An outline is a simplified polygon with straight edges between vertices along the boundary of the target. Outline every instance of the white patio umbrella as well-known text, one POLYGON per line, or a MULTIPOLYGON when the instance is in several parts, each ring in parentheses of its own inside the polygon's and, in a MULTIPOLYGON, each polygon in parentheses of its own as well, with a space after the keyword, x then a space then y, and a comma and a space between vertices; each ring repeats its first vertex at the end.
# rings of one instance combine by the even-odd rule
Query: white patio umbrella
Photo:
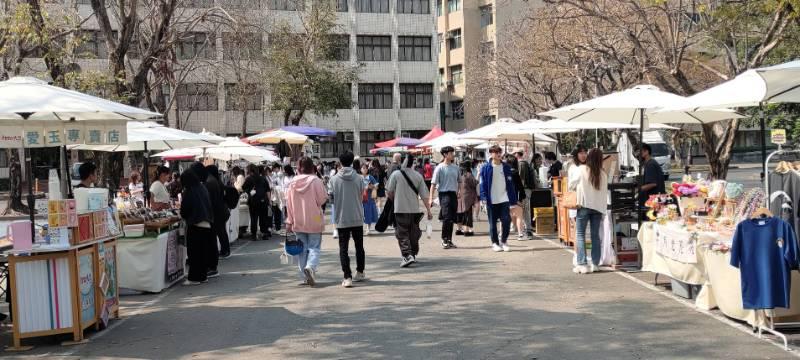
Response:
POLYGON ((228 138, 219 144, 199 147, 187 148, 166 151, 155 154, 153 156, 166 158, 185 157, 191 156, 196 158, 203 157, 208 157, 223 161, 244 160, 256 163, 265 161, 277 162, 281 160, 270 150, 260 147, 250 145, 236 138, 228 138))
POLYGON ((308 136, 280 129, 274 129, 245 138, 248 143, 271 144, 278 144, 281 140, 285 140, 289 145, 300 145, 305 143, 309 140, 308 136))
MULTIPOLYGON (((509 118, 501 118, 495 122, 485 126, 460 135, 460 139, 498 140, 515 141, 531 141, 531 133, 515 128, 521 123, 509 118)), ((538 141, 551 142, 556 142, 556 140, 541 133, 537 133, 534 138, 538 141)))
MULTIPOLYGON (((726 107, 762 107, 766 104, 785 103, 800 103, 800 59, 783 64, 748 70, 730 80, 687 98, 686 102, 668 110, 699 110, 726 107)), ((760 118, 761 144, 762 162, 764 162, 762 176, 766 175, 766 164, 765 117, 762 111, 760 118)))
MULTIPOLYGON (((579 130, 608 129, 638 129, 639 125, 626 124, 607 122, 599 122, 567 121, 560 119, 544 120, 532 119, 519 124, 517 128, 521 130, 538 131, 536 130, 571 132, 579 130)), ((649 127, 652 129, 673 130, 677 130, 678 128, 670 125, 658 123, 651 123, 649 127)))
MULTIPOLYGON (((0 124, 7 126, 19 126, 20 134, 30 122, 40 123, 45 122, 94 121, 98 122, 138 120, 160 118, 162 114, 118 103, 86 94, 50 85, 44 81, 29 77, 16 77, 0 82, 0 124)), ((33 181, 31 163, 28 163, 28 203, 30 210, 30 219, 33 225, 34 219, 33 211, 34 203, 32 184, 33 181)), ((63 148, 62 164, 65 176, 62 176, 67 188, 67 192, 72 192, 69 183, 69 168, 66 157, 66 148, 63 148)))
POLYGON ((160 118, 161 114, 111 101, 86 94, 50 85, 46 82, 32 77, 15 77, 8 80, 0 82, 0 117, 4 120, 20 120, 69 121, 73 119, 77 121, 96 120, 140 120, 160 118))
POLYGON ((438 149, 447 146, 458 147, 476 145, 482 144, 486 140, 472 139, 461 139, 459 134, 454 132, 447 132, 436 138, 416 146, 419 148, 424 147, 429 147, 434 149, 438 149))
POLYGON ((111 152, 144 151, 144 161, 143 182, 145 203, 149 202, 149 151, 174 149, 197 146, 210 145, 222 142, 215 137, 190 132, 164 126, 158 123, 150 121, 145 122, 133 121, 127 123, 128 142, 123 145, 89 145, 83 144, 67 146, 71 150, 87 150, 111 152))

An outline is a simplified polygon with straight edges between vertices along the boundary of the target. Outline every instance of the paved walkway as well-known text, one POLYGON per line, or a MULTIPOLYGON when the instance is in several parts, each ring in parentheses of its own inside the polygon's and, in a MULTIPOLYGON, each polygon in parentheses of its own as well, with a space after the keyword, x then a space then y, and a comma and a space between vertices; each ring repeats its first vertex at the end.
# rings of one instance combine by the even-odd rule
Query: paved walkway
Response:
MULTIPOLYGON (((91 358, 101 357, 174 359, 179 358, 293 359, 332 358, 364 359, 377 358, 414 359, 727 359, 786 359, 791 354, 618 275, 610 272, 581 276, 571 273, 571 255, 548 240, 512 241, 511 253, 493 253, 488 249, 486 236, 456 239, 459 249, 443 251, 435 240, 424 239, 418 265, 405 269, 399 268, 399 253, 393 236, 371 236, 366 240, 368 281, 349 289, 342 288, 336 240, 325 234, 318 288, 299 287, 294 266, 280 265, 278 240, 259 242, 242 241, 231 258, 221 263, 222 276, 201 287, 176 287, 158 295, 124 296, 121 320, 112 322, 112 329, 93 335, 89 344, 72 347, 57 346, 52 338, 47 342, 33 341, 40 346, 23 356, 91 358)), ((7 341, 9 328, 5 328, 2 337, 7 341)), ((485 221, 478 229, 485 231, 485 221)))

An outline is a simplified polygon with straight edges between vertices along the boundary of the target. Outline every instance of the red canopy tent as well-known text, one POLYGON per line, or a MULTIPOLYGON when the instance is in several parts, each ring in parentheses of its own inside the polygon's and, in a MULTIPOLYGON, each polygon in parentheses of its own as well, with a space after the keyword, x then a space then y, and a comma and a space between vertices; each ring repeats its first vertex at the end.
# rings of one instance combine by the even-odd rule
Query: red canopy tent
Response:
POLYGON ((441 130, 438 126, 433 128, 433 129, 420 139, 422 142, 426 142, 442 136, 445 132, 441 130))

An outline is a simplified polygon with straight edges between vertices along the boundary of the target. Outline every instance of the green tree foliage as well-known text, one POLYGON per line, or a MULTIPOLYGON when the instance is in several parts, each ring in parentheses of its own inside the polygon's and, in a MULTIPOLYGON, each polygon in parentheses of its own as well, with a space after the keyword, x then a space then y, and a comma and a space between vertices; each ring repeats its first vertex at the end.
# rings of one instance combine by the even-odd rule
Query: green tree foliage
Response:
POLYGON ((284 22, 276 24, 270 36, 267 58, 271 71, 267 73, 271 100, 273 109, 282 111, 285 125, 298 125, 308 111, 321 115, 335 115, 335 109, 351 108, 352 100, 349 85, 357 79, 357 72, 351 65, 332 61, 340 43, 335 33, 336 27, 336 14, 330 2, 314 2, 310 10, 297 14, 302 24, 302 30, 299 34, 296 27, 284 22))

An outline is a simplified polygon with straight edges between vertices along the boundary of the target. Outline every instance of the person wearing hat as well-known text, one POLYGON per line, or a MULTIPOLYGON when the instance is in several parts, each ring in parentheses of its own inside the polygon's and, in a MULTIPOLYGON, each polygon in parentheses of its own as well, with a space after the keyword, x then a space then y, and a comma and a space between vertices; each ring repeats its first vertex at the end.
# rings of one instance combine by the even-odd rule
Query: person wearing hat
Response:
POLYGON ((445 160, 435 168, 433 175, 429 193, 429 203, 433 202, 434 189, 437 189, 439 198, 440 208, 439 220, 442 222, 442 246, 444 249, 457 248, 452 240, 453 230, 454 224, 457 219, 457 210, 458 204, 457 193, 459 185, 459 167, 454 163, 455 151, 453 147, 447 146, 440 150, 445 160))

